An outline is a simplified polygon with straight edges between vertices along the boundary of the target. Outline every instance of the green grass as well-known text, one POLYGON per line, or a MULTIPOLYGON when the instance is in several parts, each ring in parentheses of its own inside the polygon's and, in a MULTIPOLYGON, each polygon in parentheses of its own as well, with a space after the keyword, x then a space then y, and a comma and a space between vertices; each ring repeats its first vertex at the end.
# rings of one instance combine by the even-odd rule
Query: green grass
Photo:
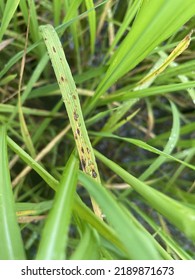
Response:
POLYGON ((148 0, 76 1, 0 1, 0 77, 1 93, 0 116, 0 206, 0 236, 2 241, 0 247, 0 259, 66 259, 70 260, 81 259, 120 260, 127 259, 174 259, 189 260, 195 258, 195 206, 194 160, 195 148, 194 134, 195 124, 194 106, 195 102, 194 79, 194 36, 191 32, 195 25, 195 2, 191 0, 184 1, 178 0, 148 0))

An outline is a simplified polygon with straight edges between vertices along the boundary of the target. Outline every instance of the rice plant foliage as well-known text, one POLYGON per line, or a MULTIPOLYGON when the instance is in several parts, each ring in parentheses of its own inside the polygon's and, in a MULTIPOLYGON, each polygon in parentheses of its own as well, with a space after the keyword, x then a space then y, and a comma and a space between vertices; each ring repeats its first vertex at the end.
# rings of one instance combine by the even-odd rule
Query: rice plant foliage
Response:
POLYGON ((1 239, 0 252, 0 259, 4 260, 9 259, 25 259, 25 254, 20 231, 17 221, 15 208, 15 204, 13 196, 8 164, 7 147, 6 134, 6 130, 5 126, 0 126, 0 149, 1 153, 0 162, 0 203, 1 207, 0 216, 1 239))
POLYGON ((194 53, 195 0, 140 0, 130 1, 126 0, 94 1, 90 0, 64 1, 0 1, 0 86, 1 100, 0 111, 0 259, 74 260, 79 259, 121 260, 128 259, 151 259, 155 260, 194 259, 195 224, 194 163, 195 148, 194 133, 195 126, 194 117, 195 92, 194 53))

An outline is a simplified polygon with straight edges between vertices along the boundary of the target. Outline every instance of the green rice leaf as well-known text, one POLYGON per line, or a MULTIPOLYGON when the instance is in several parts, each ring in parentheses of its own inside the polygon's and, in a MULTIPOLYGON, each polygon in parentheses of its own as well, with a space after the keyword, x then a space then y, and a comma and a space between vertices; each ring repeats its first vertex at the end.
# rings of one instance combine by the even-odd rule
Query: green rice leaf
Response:
POLYGON ((118 165, 98 152, 96 150, 95 155, 106 165, 111 169, 119 176, 128 184, 138 192, 149 204, 149 205, 155 209, 165 217, 172 223, 177 227, 187 236, 191 239, 195 241, 195 234, 194 230, 195 224, 195 210, 194 210, 171 198, 161 192, 154 189, 149 186, 133 176, 118 165))
POLYGON ((94 8, 94 4, 92 0, 85 0, 85 3, 88 10, 90 10, 88 16, 89 21, 90 35, 90 39, 91 37, 90 43, 91 53, 94 54, 95 45, 96 35, 96 13, 94 8))
POLYGON ((90 112, 99 100, 100 96, 120 78, 133 68, 140 62, 157 46, 175 32, 195 14, 195 4, 194 0, 188 0, 184 2, 183 0, 174 0, 170 1, 162 0, 150 0, 146 1, 143 1, 140 9, 137 15, 131 30, 121 44, 111 59, 109 67, 103 79, 100 83, 95 94, 87 108, 86 113, 90 112))
MULTIPOLYGON (((171 102, 171 106, 173 114, 173 124, 170 136, 167 143, 164 148, 163 152, 169 155, 170 155, 173 150, 175 147, 179 138, 180 131, 180 127, 179 114, 177 109, 175 105, 171 102)), ((165 162, 166 158, 162 155, 160 155, 157 159, 153 161, 153 162, 145 171, 140 177, 139 179, 142 181, 146 180, 147 178, 157 170, 158 170, 161 165, 165 162)))
POLYGON ((45 224, 42 235, 36 259, 50 259, 57 260, 65 258, 65 249, 67 245, 68 233, 74 198, 77 183, 78 165, 78 161, 73 152, 64 170, 63 175, 58 187, 58 190, 55 197, 52 208, 50 211, 45 224))
POLYGON ((108 191, 99 183, 94 181, 88 176, 80 172, 79 179, 84 187, 89 191, 90 195, 94 197, 102 209, 106 217, 117 233, 119 238, 126 248, 128 252, 128 257, 131 259, 161 259, 160 255, 159 255, 157 250, 156 250, 154 241, 152 237, 143 233, 139 227, 135 224, 133 220, 130 220, 128 215, 124 211, 108 191))
POLYGON ((99 259, 100 242, 99 237, 96 231, 90 227, 89 226, 85 226, 85 229, 82 235, 81 240, 78 245, 74 253, 72 254, 71 259, 72 260, 94 260, 99 259))
POLYGON ((17 222, 15 208, 15 204, 13 196, 11 183, 10 178, 8 162, 7 150, 6 129, 4 126, 0 126, 0 209, 1 207, 0 216, 0 240, 1 238, 0 247, 0 260, 16 260, 25 259, 24 247, 21 236, 20 229, 17 222))
POLYGON ((4 10, 3 15, 1 22, 0 35, 0 43, 1 41, 3 36, 6 31, 7 28, 17 8, 20 1, 21 0, 7 0, 6 3, 4 10))

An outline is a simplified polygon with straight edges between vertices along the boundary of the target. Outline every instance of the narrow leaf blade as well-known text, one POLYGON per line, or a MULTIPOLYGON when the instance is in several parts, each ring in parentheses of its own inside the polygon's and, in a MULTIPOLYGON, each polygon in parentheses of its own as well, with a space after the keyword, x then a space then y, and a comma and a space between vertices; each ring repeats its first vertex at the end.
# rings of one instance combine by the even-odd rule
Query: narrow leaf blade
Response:
POLYGON ((8 260, 25 259, 25 255, 21 236, 20 229, 17 222, 15 208, 15 204, 12 192, 12 186, 11 186, 9 170, 7 154, 6 128, 4 126, 0 126, 0 205, 1 209, 0 214, 0 260, 8 260))

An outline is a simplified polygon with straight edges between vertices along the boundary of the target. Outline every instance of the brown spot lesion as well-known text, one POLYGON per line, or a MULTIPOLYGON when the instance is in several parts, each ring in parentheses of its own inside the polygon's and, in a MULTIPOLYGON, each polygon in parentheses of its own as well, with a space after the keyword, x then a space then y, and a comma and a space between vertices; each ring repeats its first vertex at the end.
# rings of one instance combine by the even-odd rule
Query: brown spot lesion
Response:
POLYGON ((84 149, 85 148, 81 147, 81 152, 84 153, 84 149))
POLYGON ((77 100, 76 99, 76 95, 73 95, 73 99, 77 100))
POLYGON ((79 117, 79 116, 76 112, 75 110, 74 113, 74 120, 77 121, 79 117))
POLYGON ((83 170, 85 170, 86 166, 86 162, 82 157, 81 161, 81 165, 83 170))
POLYGON ((78 127, 76 130, 76 131, 78 135, 80 135, 80 131, 78 127))
POLYGON ((65 80, 63 76, 61 76, 61 81, 64 82, 65 80))
POLYGON ((95 170, 93 168, 92 171, 92 176, 93 178, 97 178, 97 174, 95 170))
POLYGON ((54 46, 52 48, 54 53, 55 52, 56 54, 56 50, 54 46))

